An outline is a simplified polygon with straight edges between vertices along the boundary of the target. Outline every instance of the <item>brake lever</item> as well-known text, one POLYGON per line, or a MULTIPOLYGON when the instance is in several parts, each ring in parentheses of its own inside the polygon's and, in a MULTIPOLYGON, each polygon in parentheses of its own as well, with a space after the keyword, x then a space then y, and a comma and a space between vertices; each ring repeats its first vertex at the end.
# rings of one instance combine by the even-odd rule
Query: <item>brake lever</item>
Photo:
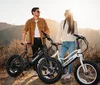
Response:
POLYGON ((47 34, 41 30, 42 33, 46 36, 47 36, 47 34))

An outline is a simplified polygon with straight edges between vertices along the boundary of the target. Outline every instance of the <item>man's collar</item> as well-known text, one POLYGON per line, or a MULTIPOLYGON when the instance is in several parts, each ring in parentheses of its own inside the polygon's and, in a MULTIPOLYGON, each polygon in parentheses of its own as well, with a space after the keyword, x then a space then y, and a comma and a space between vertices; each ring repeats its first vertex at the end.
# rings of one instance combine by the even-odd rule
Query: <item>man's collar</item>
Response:
MULTIPOLYGON (((33 22, 35 22, 34 16, 32 19, 33 22)), ((38 18, 38 23, 40 20, 40 18, 38 18)))

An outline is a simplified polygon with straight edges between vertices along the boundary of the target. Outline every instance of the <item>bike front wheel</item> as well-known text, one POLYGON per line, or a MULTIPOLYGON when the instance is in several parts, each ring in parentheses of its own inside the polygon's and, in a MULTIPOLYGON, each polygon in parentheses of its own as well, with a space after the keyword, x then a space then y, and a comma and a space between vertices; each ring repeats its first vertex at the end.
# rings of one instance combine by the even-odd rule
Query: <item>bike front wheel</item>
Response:
POLYGON ((52 84, 56 82, 61 78, 63 70, 62 64, 56 59, 54 58, 50 58, 47 60, 49 60, 48 64, 49 64, 48 66, 45 59, 43 59, 39 64, 37 70, 39 78, 44 82, 48 84, 52 84))
POLYGON ((75 71, 75 73, 74 73, 76 81, 81 85, 97 85, 97 84, 99 80, 99 70, 97 65, 91 61, 89 61, 85 60, 84 62, 83 60, 83 65, 86 67, 87 71, 88 72, 84 72, 84 71, 81 64, 77 65, 75 71))

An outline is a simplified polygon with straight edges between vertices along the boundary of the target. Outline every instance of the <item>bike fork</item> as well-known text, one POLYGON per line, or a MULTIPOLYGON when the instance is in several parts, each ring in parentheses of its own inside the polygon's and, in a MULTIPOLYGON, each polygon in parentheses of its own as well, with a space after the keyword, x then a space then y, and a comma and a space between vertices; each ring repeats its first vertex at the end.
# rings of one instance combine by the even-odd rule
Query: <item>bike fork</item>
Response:
POLYGON ((80 54, 80 62, 84 72, 85 73, 89 72, 88 71, 86 65, 84 65, 83 60, 84 62, 83 56, 84 55, 80 54))

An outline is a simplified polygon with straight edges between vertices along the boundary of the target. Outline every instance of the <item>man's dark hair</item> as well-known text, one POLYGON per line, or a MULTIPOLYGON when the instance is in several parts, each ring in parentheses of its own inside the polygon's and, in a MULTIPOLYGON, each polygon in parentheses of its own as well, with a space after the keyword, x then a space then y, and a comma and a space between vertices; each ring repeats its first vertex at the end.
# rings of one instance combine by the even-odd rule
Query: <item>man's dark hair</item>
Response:
POLYGON ((33 7, 31 11, 32 15, 34 11, 35 12, 38 8, 39 10, 39 7, 35 7, 34 8, 33 7))

